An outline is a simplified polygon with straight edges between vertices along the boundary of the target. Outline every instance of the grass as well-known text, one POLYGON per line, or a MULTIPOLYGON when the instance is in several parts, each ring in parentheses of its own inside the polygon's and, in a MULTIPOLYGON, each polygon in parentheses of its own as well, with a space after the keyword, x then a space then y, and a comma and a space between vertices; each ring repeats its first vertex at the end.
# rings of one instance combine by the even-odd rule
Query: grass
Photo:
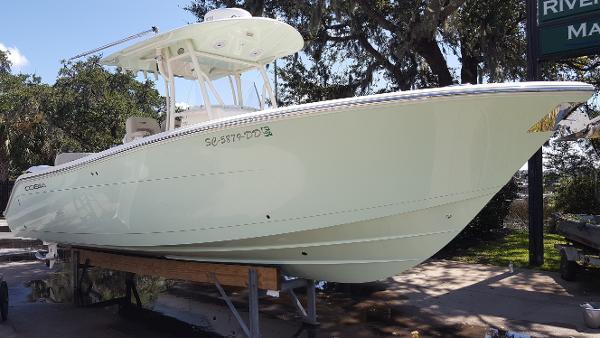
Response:
MULTIPOLYGON (((481 263, 502 266, 508 266, 511 261, 515 267, 530 267, 528 263, 529 258, 528 247, 528 232, 520 230, 511 233, 500 239, 492 241, 487 241, 465 249, 458 253, 452 256, 447 258, 469 263, 481 263)), ((565 242, 564 236, 556 234, 550 234, 544 233, 544 265, 532 268, 550 271, 558 271, 560 263, 560 256, 558 251, 554 248, 554 244, 565 242)))

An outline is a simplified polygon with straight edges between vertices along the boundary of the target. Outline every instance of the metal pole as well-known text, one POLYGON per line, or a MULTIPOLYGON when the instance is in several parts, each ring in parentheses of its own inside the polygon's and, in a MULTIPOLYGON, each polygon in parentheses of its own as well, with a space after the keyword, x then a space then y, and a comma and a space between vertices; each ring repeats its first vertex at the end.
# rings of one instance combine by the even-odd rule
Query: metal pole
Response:
MULTIPOLYGON (((536 266, 542 265, 544 260, 543 253, 543 182, 542 159, 542 150, 541 148, 528 160, 528 191, 529 213, 529 265, 536 266)), ((528 51, 527 56, 528 60, 527 77, 527 81, 536 81, 540 80, 540 76, 538 56, 538 40, 537 17, 537 0, 526 0, 527 18, 527 31, 528 51)))
MULTIPOLYGON (((277 104, 275 95, 269 81, 268 75, 266 72, 265 66, 260 66, 259 70, 264 82, 263 84, 263 88, 267 90, 270 98, 271 100, 271 107, 273 108, 277 108, 277 104)), ((263 99, 264 101, 264 96, 263 99)))
POLYGON ((257 272, 255 268, 250 268, 248 272, 249 282, 248 286, 249 296, 249 322, 250 338, 260 338, 259 319, 259 313, 258 290, 258 279, 257 272))
POLYGON ((72 296, 73 302, 76 306, 80 305, 79 302, 79 293, 78 286, 79 278, 78 274, 79 270, 79 251, 73 250, 71 250, 72 277, 72 296))
POLYGON ((85 56, 92 54, 128 41, 138 38, 151 32, 158 34, 159 30, 157 26, 152 26, 151 29, 137 33, 122 39, 88 51, 79 54, 75 56, 68 59, 69 61, 85 56))
POLYGON ((218 281, 214 272, 211 275, 213 282, 217 288, 222 298, 226 303, 228 307, 238 322, 241 328, 244 332, 248 338, 252 338, 250 331, 241 317, 239 313, 233 304, 231 300, 222 287, 218 281))
POLYGON ((274 60, 274 65, 273 69, 274 75, 274 90, 275 100, 278 106, 278 80, 277 75, 278 77, 278 71, 277 60, 274 60))
MULTIPOLYGON (((224 106, 224 102, 213 85, 210 79, 201 69, 200 64, 191 40, 186 40, 185 42, 188 53, 193 63, 194 67, 194 72, 196 76, 198 82, 201 87, 205 81, 214 96, 217 100, 219 105, 224 106)), ((206 101, 211 102, 207 94, 206 93, 206 101)))
POLYGON ((315 280, 307 280, 307 314, 306 323, 314 325, 318 325, 317 317, 316 304, 316 295, 315 280))
POLYGON ((244 104, 243 97, 242 87, 241 78, 241 73, 235 75, 235 80, 237 89, 238 101, 238 102, 241 108, 244 104))

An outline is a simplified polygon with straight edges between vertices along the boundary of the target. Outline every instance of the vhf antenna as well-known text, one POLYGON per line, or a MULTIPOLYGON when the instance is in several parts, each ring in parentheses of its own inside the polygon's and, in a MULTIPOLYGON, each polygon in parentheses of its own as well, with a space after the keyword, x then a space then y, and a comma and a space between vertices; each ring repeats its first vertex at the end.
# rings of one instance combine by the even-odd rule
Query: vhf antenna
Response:
POLYGON ((100 51, 126 42, 143 36, 149 33, 153 32, 158 35, 159 30, 157 26, 152 26, 151 29, 141 32, 132 35, 114 42, 110 43, 94 49, 84 52, 68 59, 67 61, 69 61, 85 56, 95 53, 100 51))

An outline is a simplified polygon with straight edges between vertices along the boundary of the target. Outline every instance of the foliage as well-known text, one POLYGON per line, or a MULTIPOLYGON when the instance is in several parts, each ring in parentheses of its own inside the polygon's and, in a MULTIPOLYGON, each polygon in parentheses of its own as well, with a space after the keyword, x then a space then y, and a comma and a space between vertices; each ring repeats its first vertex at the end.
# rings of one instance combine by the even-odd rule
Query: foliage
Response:
POLYGON ((99 64, 99 57, 92 57, 87 60, 74 63, 65 63, 59 73, 59 77, 53 87, 57 98, 51 117, 53 124, 62 130, 70 138, 70 142, 63 143, 61 151, 95 152, 103 150, 120 143, 125 132, 125 120, 131 116, 145 116, 157 118, 164 102, 154 87, 153 82, 149 81, 142 83, 137 81, 133 74, 120 72, 113 73, 108 71, 99 64))
POLYGON ((6 52, 0 50, 0 72, 1 74, 5 74, 10 73, 11 69, 11 63, 6 52))
POLYGON ((283 82, 281 96, 284 104, 298 103, 378 92, 451 85, 457 83, 478 83, 484 78, 492 82, 524 78, 526 44, 524 30, 524 1, 512 0, 500 2, 489 0, 443 0, 373 1, 308 0, 300 1, 228 0, 194 0, 185 8, 200 19, 209 10, 221 7, 243 7, 253 14, 278 18, 297 28, 305 40, 305 47, 300 54, 287 58, 280 72, 283 82), (457 59, 461 69, 451 67, 451 59, 457 59))
POLYGON ((487 82, 498 82, 521 79, 525 78, 526 68, 526 62, 525 52, 527 47, 524 27, 525 21, 525 1, 519 0, 510 0, 501 2, 490 0, 466 0, 464 5, 458 8, 457 13, 449 18, 447 25, 440 30, 446 44, 453 54, 460 58, 462 82, 478 83, 478 75, 487 77, 487 82))
POLYGON ((598 182, 598 173, 599 157, 589 140, 581 140, 577 142, 554 142, 551 149, 546 154, 546 170, 544 179, 548 190, 553 191, 552 200, 553 207, 558 211, 565 213, 573 213, 600 214, 600 194, 598 182))
MULTIPOLYGON (((0 73, 0 182, 6 182, 10 176, 17 176, 24 168, 28 167, 33 163, 47 163, 53 156, 53 147, 55 143, 57 134, 49 122, 47 113, 52 101, 52 87, 42 84, 38 76, 24 74, 14 75, 10 73, 10 63, 5 63, 6 67, 0 73)), ((0 51, 0 64, 7 55, 0 51)))
POLYGON ((510 208, 512 202, 517 195, 518 187, 514 176, 488 203, 466 227, 457 237, 456 242, 478 240, 485 238, 495 237, 504 226, 504 218, 508 215, 510 208))
MULTIPOLYGON (((471 263, 476 263, 491 264, 501 266, 507 266, 512 262, 515 267, 529 267, 528 235, 528 231, 516 231, 502 238, 488 241, 483 241, 473 246, 466 247, 461 251, 445 257, 446 258, 471 263)), ((561 244, 565 242, 564 237, 560 235, 554 234, 544 233, 544 264, 539 267, 532 267, 550 271, 558 271, 560 266, 560 256, 558 251, 554 247, 555 244, 561 244)))
MULTIPOLYGON (((512 201, 507 216, 504 221, 505 227, 510 228, 519 228, 526 227, 528 224, 529 215, 528 204, 528 198, 517 198, 512 201)), ((546 210, 546 204, 544 204, 544 213, 546 210)))
POLYGON ((584 214, 600 214, 600 192, 598 182, 598 176, 596 172, 576 177, 562 177, 558 183, 554 197, 554 202, 557 210, 565 213, 584 214))
POLYGON ((10 71, 10 63, 5 53, 0 51, 0 183, 15 178, 32 165, 52 164, 57 153, 66 151, 83 152, 97 152, 119 143, 124 134, 125 120, 130 116, 149 116, 157 118, 164 102, 151 82, 140 83, 129 73, 109 72, 100 65, 98 57, 93 57, 85 61, 64 64, 56 83, 52 86, 42 83, 40 78, 34 75, 24 74, 13 75, 10 71))
POLYGON ((545 176, 549 179, 557 179, 561 177, 586 175, 594 172, 600 158, 591 144, 588 140, 581 140, 576 142, 552 142, 550 148, 545 153, 544 157, 545 161, 544 165, 546 169, 545 176))
POLYGON ((6 111, 10 113, 5 126, 7 127, 8 151, 10 155, 10 176, 14 177, 19 175, 24 169, 36 164, 47 164, 52 162, 60 133, 50 122, 48 118, 49 109, 51 109, 53 97, 53 91, 50 86, 40 83, 40 78, 32 75, 20 75, 13 77, 13 82, 9 84, 4 96, 8 100, 8 105, 2 105, 3 108, 9 106, 6 111))

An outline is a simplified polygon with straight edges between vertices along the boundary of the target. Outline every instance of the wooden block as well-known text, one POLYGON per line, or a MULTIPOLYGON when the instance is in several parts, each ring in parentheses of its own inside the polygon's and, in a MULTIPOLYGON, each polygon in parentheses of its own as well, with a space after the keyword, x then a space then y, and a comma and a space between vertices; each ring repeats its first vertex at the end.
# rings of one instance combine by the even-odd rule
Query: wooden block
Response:
POLYGON ((72 249, 79 252, 79 264, 84 264, 89 259, 89 265, 108 269, 135 273, 142 275, 160 276, 165 278, 207 283, 213 283, 212 272, 221 285, 244 287, 248 287, 248 272, 250 268, 256 269, 258 277, 258 288, 268 290, 280 290, 280 276, 279 269, 274 267, 210 263, 135 256, 102 252, 83 249, 72 249))

